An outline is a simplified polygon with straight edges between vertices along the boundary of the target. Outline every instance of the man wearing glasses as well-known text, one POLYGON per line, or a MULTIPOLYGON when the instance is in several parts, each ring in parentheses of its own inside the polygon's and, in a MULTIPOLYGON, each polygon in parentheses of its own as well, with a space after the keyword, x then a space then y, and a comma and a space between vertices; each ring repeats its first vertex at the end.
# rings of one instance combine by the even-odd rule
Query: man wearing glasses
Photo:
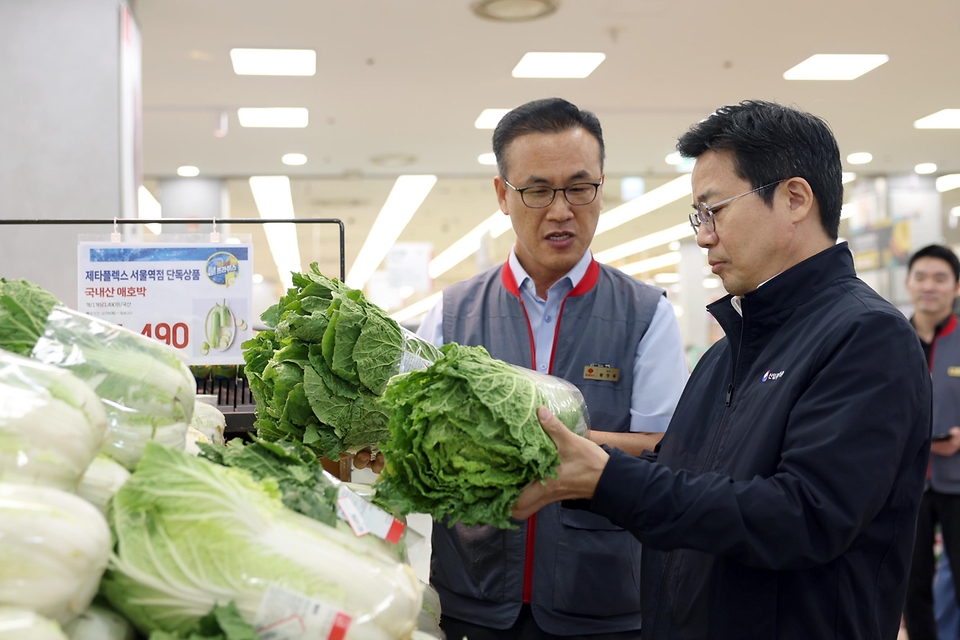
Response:
MULTIPOLYGON (((558 98, 527 103, 508 113, 496 127, 492 141, 500 174, 493 180, 502 212, 509 216, 518 239, 506 263, 445 290, 441 302, 426 317, 418 333, 438 345, 448 342, 484 346, 496 358, 569 380, 580 388, 589 409, 593 440, 636 455, 657 446, 688 376, 676 317, 662 292, 595 261, 589 249, 602 207, 604 149, 600 124, 594 115, 558 98)), ((553 505, 513 531, 443 522, 434 524, 431 582, 440 594, 443 616, 441 625, 449 639, 531 639, 559 637, 635 639, 640 628, 639 541, 604 517, 553 505)))
POLYGON ((751 101, 721 108, 681 137, 677 148, 685 157, 695 157, 692 225, 728 295, 708 307, 727 334, 704 355, 693 372, 657 453, 637 458, 604 449, 565 430, 544 408, 540 419, 558 445, 562 462, 557 480, 532 484, 522 494, 514 515, 522 518, 557 500, 566 500, 631 531, 644 545, 642 565, 643 639, 896 639, 930 448, 931 383, 919 342, 906 318, 857 278, 846 243, 836 244, 842 196, 840 152, 827 124, 812 115, 772 103, 751 101))

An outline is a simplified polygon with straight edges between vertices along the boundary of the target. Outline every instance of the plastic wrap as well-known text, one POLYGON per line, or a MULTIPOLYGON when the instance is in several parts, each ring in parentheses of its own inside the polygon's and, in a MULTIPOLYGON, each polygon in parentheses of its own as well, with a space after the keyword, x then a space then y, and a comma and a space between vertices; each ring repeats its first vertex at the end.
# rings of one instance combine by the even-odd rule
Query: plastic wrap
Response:
POLYGON ((0 482, 43 485, 75 492, 82 475, 103 445, 108 420, 101 401, 91 388, 68 371, 0 350, 0 482))
POLYGON ((92 505, 78 496, 54 488, 0 483, 0 605, 28 608, 63 625, 87 609, 97 591, 100 579, 107 564, 111 541, 110 531, 104 516, 92 505))
POLYGON ((41 616, 28 609, 14 608, 0 606, 0 640, 69 640, 57 623, 41 616))
POLYGON ((439 350, 435 347, 404 327, 400 327, 402 339, 402 349, 399 362, 396 367, 395 374, 406 373, 410 371, 425 369, 435 362, 440 356, 439 350))
MULTIPOLYGON (((111 504, 110 519, 118 543, 100 590, 113 606, 145 633, 154 630, 187 631, 217 603, 234 601, 243 618, 258 627, 281 623, 291 615, 310 615, 306 629, 315 629, 317 610, 344 623, 342 638, 404 638, 415 628, 422 595, 413 569, 357 539, 354 535, 293 512, 282 505, 275 481, 254 481, 248 474, 149 443, 143 460, 111 504)), ((328 637, 329 633, 306 637, 328 637)))
POLYGON ((44 331, 34 347, 31 356, 37 360, 67 369, 94 388, 105 406, 108 420, 106 440, 102 451, 132 470, 142 455, 145 442, 155 440, 171 447, 183 449, 187 427, 193 415, 196 387, 195 379, 176 350, 124 328, 63 307, 55 307, 48 317, 44 331))
POLYGON ((77 494, 95 506, 102 513, 106 515, 109 501, 129 478, 130 474, 125 467, 104 454, 99 454, 93 461, 87 469, 82 478, 77 489, 77 494))
POLYGON ((546 405, 569 430, 585 436, 589 422, 582 393, 570 382, 493 359, 484 348, 449 344, 442 348, 443 357, 425 371, 415 371, 392 378, 382 402, 390 411, 390 439, 381 443, 387 463, 377 487, 377 497, 406 513, 428 513, 436 519, 447 518, 467 524, 491 524, 504 528, 516 528, 510 518, 511 509, 523 487, 532 481, 553 476, 559 461, 556 445, 543 430, 537 418, 537 408, 546 405))

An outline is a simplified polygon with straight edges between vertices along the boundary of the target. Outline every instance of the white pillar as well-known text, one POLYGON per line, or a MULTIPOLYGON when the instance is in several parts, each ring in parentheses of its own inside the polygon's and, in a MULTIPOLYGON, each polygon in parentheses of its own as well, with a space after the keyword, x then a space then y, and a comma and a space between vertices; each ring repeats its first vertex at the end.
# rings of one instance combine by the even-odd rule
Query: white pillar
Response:
MULTIPOLYGON (((134 116, 135 123, 121 116, 122 97, 131 95, 131 77, 138 83, 137 73, 121 82, 121 51, 130 52, 130 43, 123 45, 125 5, 115 0, 1 0, 0 5, 0 123, 0 218, 121 218, 132 187, 135 194, 139 166, 139 114, 136 108, 123 111, 134 116), (136 129, 122 135, 121 120, 136 129), (133 143, 137 152, 130 153, 129 143, 133 143)), ((68 305, 76 305, 77 233, 110 233, 110 227, 34 227, 0 226, 0 277, 27 278, 47 288, 68 305)), ((127 21, 128 36, 132 27, 136 36, 136 23, 127 21)), ((133 46, 139 47, 138 37, 133 39, 133 46)))
POLYGON ((678 266, 681 287, 679 305, 684 310, 679 319, 681 331, 685 347, 700 349, 707 345, 707 332, 706 291, 703 285, 704 276, 703 271, 706 261, 704 254, 694 239, 683 240, 680 247, 681 260, 678 266))

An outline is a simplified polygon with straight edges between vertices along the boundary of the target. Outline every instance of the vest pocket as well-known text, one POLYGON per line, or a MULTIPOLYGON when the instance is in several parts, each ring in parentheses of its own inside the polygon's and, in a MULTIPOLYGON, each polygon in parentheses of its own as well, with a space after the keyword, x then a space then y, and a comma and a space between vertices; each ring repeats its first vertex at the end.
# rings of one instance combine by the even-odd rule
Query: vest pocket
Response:
POLYGON ((430 580, 457 594, 478 600, 496 603, 504 602, 506 575, 506 530, 487 525, 469 527, 457 522, 452 528, 447 528, 446 522, 434 522, 433 543, 430 580))
POLYGON ((640 544, 629 532, 611 523, 607 518, 585 511, 560 508, 560 527, 558 538, 554 586, 554 609, 568 613, 604 617, 638 613, 640 608, 639 570, 640 544))

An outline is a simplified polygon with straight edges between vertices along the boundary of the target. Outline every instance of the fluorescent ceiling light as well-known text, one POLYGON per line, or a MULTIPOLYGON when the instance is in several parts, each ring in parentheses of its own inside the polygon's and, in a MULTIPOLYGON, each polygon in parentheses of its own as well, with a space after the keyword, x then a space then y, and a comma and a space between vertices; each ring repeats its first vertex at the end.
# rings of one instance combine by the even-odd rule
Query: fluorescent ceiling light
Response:
POLYGON ((873 157, 869 152, 855 152, 847 156, 848 163, 856 165, 866 164, 872 161, 873 157))
POLYGON ((307 158, 304 154, 298 153, 290 153, 282 155, 282 162, 287 165, 293 166, 297 166, 305 164, 307 162, 307 158))
POLYGON ((604 53, 549 52, 527 52, 512 71, 513 78, 584 78, 590 75, 605 58, 604 53))
POLYGON ((241 126, 246 127, 275 128, 304 128, 308 126, 309 118, 308 109, 304 108, 238 108, 238 118, 241 126))
POLYGON ((251 49, 235 48, 230 50, 230 55, 235 73, 241 75, 294 76, 313 76, 316 72, 316 52, 312 50, 280 49, 251 49))
POLYGON ((703 287, 707 289, 715 289, 721 287, 721 280, 718 278, 705 278, 703 281, 703 287))
POLYGON ((432 280, 437 278, 478 251, 481 244, 482 237, 488 232, 492 238, 498 238, 513 227, 510 217, 498 210, 472 230, 456 241, 432 260, 429 265, 428 272, 432 280))
POLYGON ((842 205, 840 219, 842 220, 850 218, 853 214, 853 210, 851 204, 847 202, 847 204, 842 205))
POLYGON ((944 109, 925 117, 914 121, 914 127, 918 129, 960 129, 960 109, 944 109))
POLYGON ((622 272, 628 275, 636 275, 679 264, 681 260, 680 252, 671 252, 618 267, 622 272))
POLYGON ((693 236, 694 232, 688 221, 657 232, 648 234, 636 239, 597 253, 594 256, 597 261, 603 263, 609 263, 620 259, 629 256, 693 236))
POLYGON ((510 109, 488 109, 483 110, 480 115, 476 120, 474 124, 475 128, 480 129, 494 129, 505 114, 512 110, 510 109))
MULTIPOLYGON (((295 218, 289 178, 285 176, 254 176, 248 180, 261 218, 266 219, 295 218)), ((263 229, 284 289, 292 287, 292 272, 302 271, 296 227, 293 223, 280 223, 278 224, 264 224, 263 229)))
POLYGON ((252 276, 252 280, 253 284, 259 284, 264 282, 264 277, 263 275, 258 273, 254 273, 252 276))
POLYGON ((960 174, 949 174, 947 175, 941 176, 936 179, 936 188, 938 192, 944 192, 959 188, 960 188, 960 174))
POLYGON ((955 217, 960 217, 960 206, 956 206, 956 207, 951 208, 950 213, 951 216, 957 218, 955 217))
POLYGON ((680 164, 684 159, 682 155, 678 152, 672 152, 666 156, 664 160, 668 165, 675 166, 680 164))
POLYGON ((846 184, 853 181, 857 179, 857 174, 853 172, 842 172, 842 184, 846 184))
POLYGON ((402 175, 397 180, 372 227, 346 279, 346 285, 356 289, 361 289, 379 265, 419 207, 427 196, 437 180, 436 175, 402 175))
POLYGON ((880 66, 889 60, 889 56, 882 54, 815 54, 782 74, 785 80, 853 80, 880 66))
POLYGON ((399 323, 426 313, 442 298, 442 292, 437 292, 390 315, 395 321, 399 323))
POLYGON ((199 175, 199 169, 195 166, 186 165, 180 166, 177 170, 177 174, 182 177, 195 177, 199 175))
POLYGON ((935 163, 922 163, 915 165, 914 170, 917 174, 924 175, 931 174, 936 172, 938 167, 935 163))
POLYGON ((496 157, 494 153, 485 153, 478 156, 478 162, 482 165, 491 166, 497 164, 496 157))
POLYGON ((599 235, 682 198, 692 194, 691 177, 688 173, 677 178, 646 193, 642 196, 620 205, 600 216, 599 221, 595 235, 599 235))
MULTIPOLYGON (((156 199, 145 187, 141 185, 138 190, 138 218, 143 219, 161 219, 162 215, 160 203, 156 199)), ((148 230, 157 235, 161 234, 162 228, 161 224, 154 223, 145 225, 148 230)))

